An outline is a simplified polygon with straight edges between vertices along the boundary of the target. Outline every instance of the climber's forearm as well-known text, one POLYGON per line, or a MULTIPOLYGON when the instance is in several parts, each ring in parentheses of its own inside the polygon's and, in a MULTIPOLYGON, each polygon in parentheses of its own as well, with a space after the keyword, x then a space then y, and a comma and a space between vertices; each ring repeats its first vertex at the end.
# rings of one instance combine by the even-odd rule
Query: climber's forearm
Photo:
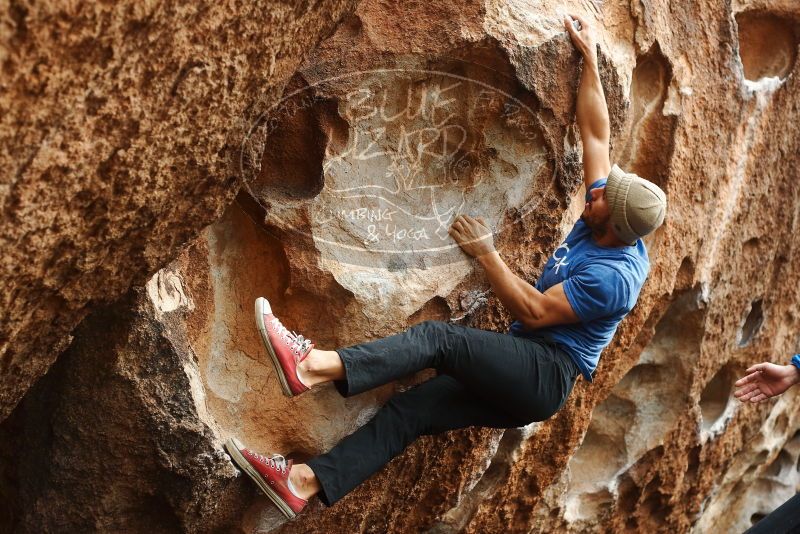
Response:
POLYGON ((541 302, 544 295, 512 272, 502 259, 497 251, 487 254, 477 257, 484 270, 494 292, 502 303, 514 317, 524 323, 534 320, 542 315, 543 309, 541 302))
POLYGON ((565 310, 564 303, 559 301, 563 298, 563 292, 551 294, 541 292, 524 280, 512 272, 502 259, 497 251, 477 257, 483 267, 494 292, 513 317, 529 328, 539 328, 550 325, 571 322, 573 318, 565 316, 571 314, 571 308, 565 310))
POLYGON ((607 176, 611 168, 609 154, 610 132, 610 119, 597 64, 597 56, 593 57, 587 54, 584 58, 583 68, 577 97, 576 112, 576 119, 581 135, 583 147, 584 178, 587 187, 600 178, 607 176))

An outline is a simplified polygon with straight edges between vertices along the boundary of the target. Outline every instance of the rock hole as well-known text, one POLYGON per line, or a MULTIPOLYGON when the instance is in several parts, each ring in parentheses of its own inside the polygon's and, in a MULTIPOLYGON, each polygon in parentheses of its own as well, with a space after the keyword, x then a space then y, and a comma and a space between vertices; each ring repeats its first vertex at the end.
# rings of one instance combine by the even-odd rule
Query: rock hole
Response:
POLYGON ((617 509, 621 512, 627 514, 631 514, 634 512, 642 492, 638 486, 633 480, 628 472, 626 472, 620 476, 618 483, 618 494, 617 509))
POLYGON ((287 87, 286 94, 290 95, 275 108, 267 121, 268 132, 259 176, 252 182, 251 187, 259 199, 271 200, 278 199, 290 200, 309 199, 318 195, 324 186, 323 163, 327 153, 335 153, 343 149, 348 139, 348 124, 338 115, 337 100, 322 98, 310 89, 302 90, 306 84, 301 76, 296 75, 287 87))
POLYGON ((798 25, 789 20, 769 13, 748 11, 736 15, 739 40, 739 52, 743 67, 745 79, 752 81, 757 81, 764 78, 776 77, 783 79, 793 70, 796 59, 798 39, 798 25))
POLYGON ((734 379, 734 374, 728 366, 725 366, 718 371, 705 387, 700 398, 700 404, 702 419, 702 429, 709 432, 723 416, 731 398, 732 386, 734 379))
MULTIPOLYGON (((359 410, 331 417, 330 412, 342 406, 334 390, 313 392, 309 399, 319 395, 326 408, 305 410, 301 417, 291 418, 286 410, 287 400, 254 323, 254 301, 260 296, 268 298, 274 312, 286 328, 310 337, 319 347, 341 347, 342 323, 347 317, 346 309, 352 304, 352 295, 330 278, 316 274, 312 284, 304 284, 305 272, 290 262, 284 242, 275 235, 281 233, 264 223, 262 214, 242 196, 227 209, 221 219, 207 228, 202 238, 182 256, 178 267, 195 304, 185 315, 188 343, 197 359, 198 376, 209 424, 221 436, 236 435, 256 449, 307 456, 332 447, 342 428, 353 428, 359 410), (277 436, 263 422, 265 406, 269 408, 274 425, 284 425, 286 434, 277 436)), ((357 404, 361 406, 374 400, 369 398, 357 404)))
POLYGON ((785 450, 781 450, 776 458, 767 468, 763 474, 767 477, 782 479, 790 471, 794 468, 794 462, 789 453, 785 450))
POLYGON ((579 503, 579 508, 572 513, 572 519, 584 520, 596 518, 602 514, 614 501, 614 497, 608 489, 602 489, 595 492, 584 494, 579 503))
POLYGON ((689 450, 685 481, 690 484, 698 478, 700 465, 700 456, 701 446, 698 445, 689 450))
POLYGON ((125 525, 133 531, 154 531, 163 530, 165 532, 177 532, 183 529, 182 522, 178 514, 173 508, 169 501, 168 495, 160 494, 142 496, 139 506, 139 513, 132 509, 130 517, 140 517, 142 522, 140 525, 132 524, 125 525))
POLYGON ((757 236, 744 241, 742 245, 742 250, 743 254, 748 255, 753 254, 757 252, 760 244, 760 240, 757 236))
POLYGON ((684 290, 689 289, 692 284, 694 275, 695 268, 694 263, 691 257, 687 256, 682 261, 677 274, 675 285, 677 289, 684 290))
POLYGON ((411 315, 408 319, 409 325, 417 324, 426 320, 431 320, 448 321, 451 316, 451 310, 446 300, 442 297, 437 295, 429 300, 418 310, 411 315))
POLYGON ((352 42, 356 42, 358 36, 364 31, 363 22, 357 15, 352 14, 345 17, 339 25, 336 30, 337 35, 341 35, 343 39, 352 42))
POLYGON ((798 430, 793 436, 784 446, 784 450, 788 451, 788 453, 794 457, 798 458, 797 468, 800 472, 800 430, 798 430))
POLYGON ((780 413, 775 420, 773 426, 772 435, 784 435, 787 431, 789 423, 789 416, 785 413, 780 413))
POLYGON ((672 509, 668 502, 668 497, 660 492, 659 489, 662 483, 660 478, 657 474, 648 484, 643 492, 645 496, 642 502, 640 515, 644 519, 651 525, 656 526, 662 526, 666 524, 666 519, 672 509))
POLYGON ((624 465, 627 457, 625 438, 629 425, 635 414, 636 407, 631 401, 617 397, 613 394, 597 407, 592 414, 592 420, 581 445, 570 461, 569 466, 575 481, 567 497, 564 518, 571 522, 587 519, 595 514, 600 503, 605 501, 610 495, 607 490, 607 484, 624 465))
POLYGON ((592 419, 583 442, 569 463, 570 472, 576 473, 567 493, 565 520, 572 521, 581 520, 585 511, 594 509, 603 490, 610 488, 619 473, 640 459, 646 452, 657 448, 689 404, 690 371, 699 353, 706 310, 699 306, 699 290, 689 290, 678 295, 656 325, 654 337, 641 354, 637 365, 632 368, 614 388, 608 398, 593 410, 592 419))
POLYGON ((617 158, 623 168, 635 173, 663 187, 669 171, 669 164, 674 143, 673 137, 676 120, 676 116, 664 115, 663 109, 668 89, 672 79, 672 67, 656 43, 648 53, 638 58, 633 73, 630 98, 631 106, 630 120, 627 130, 631 133, 617 158))
POLYGON ((427 532, 441 534, 463 532, 479 507, 492 495, 496 492, 498 487, 507 481, 514 459, 515 453, 519 448, 526 436, 523 430, 519 428, 512 428, 505 431, 492 458, 489 466, 472 489, 464 494, 459 503, 444 514, 440 522, 436 524, 427 532))
POLYGON ((706 511, 694 529, 698 532, 741 532, 762 519, 795 494, 795 474, 791 473, 783 480, 778 480, 763 473, 761 476, 753 476, 756 471, 756 467, 763 467, 763 464, 754 464, 747 471, 734 485, 733 480, 722 492, 724 498, 720 500, 715 500, 705 507, 706 511))
POLYGON ((612 394, 592 413, 592 421, 579 450, 573 458, 577 472, 581 473, 583 478, 608 479, 623 465, 626 451, 625 436, 628 425, 635 415, 636 408, 635 403, 612 394))
POLYGON ((750 465, 747 469, 744 474, 743 479, 751 479, 754 475, 758 468, 758 466, 754 465, 750 465))
POLYGON ((763 323, 762 299, 759 299, 752 302, 749 311, 739 334, 738 346, 742 347, 747 346, 751 341, 754 336, 758 333, 763 323))

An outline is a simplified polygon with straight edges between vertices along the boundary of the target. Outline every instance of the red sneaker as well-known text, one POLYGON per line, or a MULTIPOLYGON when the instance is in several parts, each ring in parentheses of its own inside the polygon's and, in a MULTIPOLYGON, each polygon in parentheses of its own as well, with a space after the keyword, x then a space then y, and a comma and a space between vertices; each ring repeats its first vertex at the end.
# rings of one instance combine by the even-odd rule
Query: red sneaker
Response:
POLYGON ((275 455, 267 457, 246 449, 236 438, 230 438, 225 444, 226 449, 234 461, 258 486, 275 505, 290 519, 294 518, 306 505, 308 501, 294 495, 288 487, 288 476, 293 462, 280 455, 275 455))
POLYGON ((255 319, 264 344, 275 366, 279 380, 285 395, 290 396, 297 395, 309 389, 299 379, 297 375, 297 364, 306 358, 315 345, 308 339, 301 335, 288 331, 272 313, 269 302, 264 297, 258 297, 255 302, 255 319))

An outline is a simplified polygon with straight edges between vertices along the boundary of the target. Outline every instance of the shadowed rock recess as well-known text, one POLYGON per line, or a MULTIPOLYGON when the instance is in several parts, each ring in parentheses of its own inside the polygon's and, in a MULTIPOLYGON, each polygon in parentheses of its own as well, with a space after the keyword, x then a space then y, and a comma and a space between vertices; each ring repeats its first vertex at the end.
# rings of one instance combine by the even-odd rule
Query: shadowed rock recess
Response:
POLYGON ((391 532, 471 533, 588 532, 742 532, 800 489, 800 405, 797 391, 753 407, 732 399, 732 382, 751 364, 800 352, 800 223, 798 69, 800 6, 789 0, 686 3, 677 11, 664 3, 611 1, 578 2, 574 8, 597 27, 601 75, 611 114, 613 161, 662 185, 670 199, 666 224, 647 239, 652 269, 638 303, 601 359, 593 384, 580 379, 565 407, 551 420, 510 430, 467 429, 421 439, 342 501, 327 509, 316 500, 291 523, 232 465, 221 444, 233 434, 255 449, 305 459, 326 450, 369 419, 391 395, 431 376, 430 370, 346 400, 327 385, 294 400, 284 397, 253 323, 253 300, 266 295, 284 324, 326 350, 384 336, 431 319, 502 331, 511 320, 477 265, 461 252, 445 231, 459 212, 482 216, 496 231, 495 244, 512 269, 532 283, 581 210, 581 150, 573 113, 581 61, 561 27, 559 2, 528 4, 487 1, 427 2, 343 2, 143 6, 128 3, 69 9, 15 2, 4 6, 0 129, 6 171, 0 184, 3 303, 0 353, 0 532, 391 532))

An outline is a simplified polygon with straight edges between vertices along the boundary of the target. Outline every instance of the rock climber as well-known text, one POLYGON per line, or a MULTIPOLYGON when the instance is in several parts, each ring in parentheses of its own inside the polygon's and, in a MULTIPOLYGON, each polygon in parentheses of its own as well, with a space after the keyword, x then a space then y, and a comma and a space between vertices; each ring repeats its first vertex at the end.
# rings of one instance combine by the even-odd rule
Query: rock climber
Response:
POLYGON ((565 27, 584 60, 577 97, 576 118, 582 141, 586 201, 581 217, 547 263, 535 287, 513 273, 494 248, 492 234, 482 218, 459 215, 448 229, 456 243, 482 266, 495 294, 516 319, 507 332, 493 332, 440 321, 425 321, 389 337, 333 350, 319 350, 310 339, 287 330, 273 313, 266 298, 256 299, 256 322, 285 394, 292 397, 331 381, 341 395, 350 397, 429 367, 439 371, 435 377, 392 397, 368 423, 338 443, 332 450, 299 465, 279 455, 266 456, 245 448, 235 437, 225 444, 233 460, 246 472, 287 517, 294 517, 315 494, 329 507, 403 451, 417 437, 472 426, 512 429, 549 418, 564 404, 579 374, 590 382, 602 350, 609 344, 619 323, 634 306, 649 270, 648 254, 641 238, 663 224, 666 208, 666 195, 657 185, 610 164, 610 118, 598 69, 597 49, 588 23, 579 17, 564 18, 565 27))
MULTIPOLYGON (((795 354, 789 364, 781 365, 765 362, 754 365, 746 370, 746 375, 734 383, 736 389, 733 395, 742 402, 759 403, 780 395, 796 384, 800 383, 800 354, 795 354)), ((800 492, 751 527, 745 534, 779 534, 800 532, 800 492)))

